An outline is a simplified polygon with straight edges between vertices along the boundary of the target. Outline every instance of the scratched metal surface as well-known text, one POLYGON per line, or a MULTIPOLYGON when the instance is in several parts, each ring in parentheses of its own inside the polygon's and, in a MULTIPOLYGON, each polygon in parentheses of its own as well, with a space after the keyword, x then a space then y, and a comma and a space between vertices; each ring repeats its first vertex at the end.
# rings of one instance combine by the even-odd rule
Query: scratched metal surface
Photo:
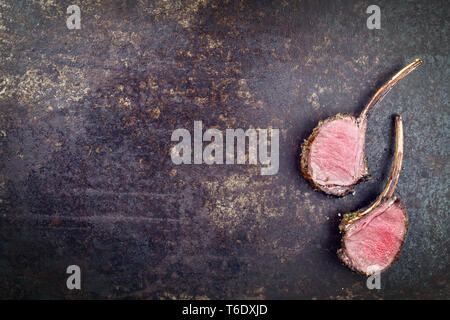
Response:
POLYGON ((171 1, 82 1, 81 30, 69 31, 65 25, 67 1, 1 1, 0 34, 0 144, 0 298, 61 298, 212 299, 216 298, 317 299, 450 298, 449 251, 449 113, 448 94, 449 72, 449 10, 448 1, 377 1, 382 11, 382 30, 367 30, 366 25, 368 1, 263 1, 247 2, 203 0, 171 1), (397 193, 409 209, 410 225, 400 259, 382 275, 382 290, 367 290, 364 277, 353 273, 339 263, 335 253, 339 245, 338 214, 355 210, 373 201, 384 185, 393 155, 393 119, 395 112, 404 118, 406 153, 397 193), (313 190, 301 176, 298 163, 301 144, 320 120, 339 112, 358 113, 379 85, 401 67, 418 56, 425 64, 401 82, 376 109, 369 122, 366 152, 372 179, 357 186, 355 195, 335 200, 313 190), (194 120, 202 120, 205 128, 280 128, 280 170, 276 176, 260 176, 258 166, 173 165, 169 156, 171 132, 182 126, 192 131, 194 120), (82 291, 67 291, 65 268, 74 263, 82 269, 82 291))

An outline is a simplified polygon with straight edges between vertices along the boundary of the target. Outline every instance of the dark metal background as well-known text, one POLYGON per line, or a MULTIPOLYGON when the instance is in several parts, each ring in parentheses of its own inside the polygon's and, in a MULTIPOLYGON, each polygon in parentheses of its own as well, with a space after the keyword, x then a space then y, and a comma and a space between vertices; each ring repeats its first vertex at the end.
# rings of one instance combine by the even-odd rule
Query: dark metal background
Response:
POLYGON ((382 30, 367 30, 365 10, 373 1, 167 1, 81 1, 81 30, 66 29, 66 9, 73 1, 1 1, 0 6, 1 76, 0 81, 0 298, 323 298, 340 299, 367 298, 450 298, 449 253, 449 113, 448 94, 449 72, 449 1, 375 1, 382 9, 382 30), (408 207, 410 226, 400 258, 382 277, 382 290, 367 290, 364 279, 340 264, 335 253, 339 245, 338 214, 355 210, 372 202, 383 187, 391 164, 393 144, 393 119, 395 113, 403 114, 406 151, 402 175, 396 193, 408 207), (301 177, 298 165, 300 146, 319 120, 340 112, 359 113, 380 84, 404 65, 420 56, 425 64, 400 83, 377 108, 369 122, 366 152, 372 179, 357 186, 356 195, 333 200, 316 191, 301 177), (173 165, 169 156, 171 131, 182 126, 192 131, 194 120, 202 120, 206 128, 280 128, 280 172, 274 176, 261 176, 257 166, 173 165), (76 264, 82 268, 82 291, 66 290, 66 266, 76 264))

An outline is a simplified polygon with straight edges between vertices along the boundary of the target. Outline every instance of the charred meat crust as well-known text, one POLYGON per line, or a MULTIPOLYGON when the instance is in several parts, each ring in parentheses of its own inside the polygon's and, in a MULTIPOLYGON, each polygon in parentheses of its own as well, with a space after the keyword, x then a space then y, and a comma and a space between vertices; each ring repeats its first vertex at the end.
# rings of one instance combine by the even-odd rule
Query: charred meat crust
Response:
MULTIPOLYGON (((346 235, 347 231, 348 223, 344 223, 347 218, 351 218, 355 213, 350 214, 346 214, 342 222, 339 227, 340 231, 343 235, 341 241, 341 248, 336 252, 341 261, 353 271, 360 274, 367 276, 372 275, 369 273, 363 272, 355 267, 351 260, 346 253, 345 240, 347 239, 346 235)), ((404 215, 405 230, 405 234, 401 241, 399 249, 391 263, 386 267, 385 266, 384 270, 388 268, 398 259, 403 246, 406 235, 408 228, 409 221, 409 217, 405 206, 401 200, 394 197, 385 201, 392 202, 389 207, 396 203, 398 203, 404 215)))
POLYGON ((345 114, 339 113, 334 116, 330 117, 323 121, 320 121, 311 134, 303 143, 301 149, 302 149, 300 163, 301 172, 305 179, 309 181, 313 186, 317 190, 322 192, 328 195, 336 197, 342 197, 350 193, 353 193, 354 191, 353 187, 361 182, 369 179, 370 175, 368 170, 367 161, 366 157, 364 155, 364 173, 360 177, 356 178, 354 183, 348 186, 332 185, 320 185, 315 183, 308 170, 308 158, 310 151, 310 147, 313 142, 318 134, 322 126, 330 122, 341 119, 350 118, 360 127, 366 124, 361 122, 351 114, 345 114))

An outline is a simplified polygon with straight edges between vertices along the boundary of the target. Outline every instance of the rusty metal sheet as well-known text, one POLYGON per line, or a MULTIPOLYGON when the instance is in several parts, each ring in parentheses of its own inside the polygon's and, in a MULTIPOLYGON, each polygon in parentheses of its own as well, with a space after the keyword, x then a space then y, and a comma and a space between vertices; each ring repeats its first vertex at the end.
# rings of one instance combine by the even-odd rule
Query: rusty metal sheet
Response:
POLYGON ((0 298, 4 298, 271 299, 310 299, 449 298, 449 116, 448 94, 449 72, 449 7, 447 1, 380 1, 382 24, 380 31, 366 28, 366 1, 222 1, 207 0, 169 1, 85 1, 81 5, 81 30, 69 30, 66 25, 68 1, 0 1, 0 298), (356 210, 374 200, 383 187, 391 164, 394 138, 392 114, 403 115, 406 153, 397 193, 409 210, 410 225, 400 259, 382 275, 382 290, 367 290, 365 279, 344 267, 337 258, 339 214, 356 210), (425 64, 401 82, 381 103, 369 121, 366 151, 372 179, 356 187, 356 194, 338 200, 314 191, 301 176, 299 165, 300 145, 320 120, 341 112, 358 114, 381 83, 407 63, 420 56, 425 64), (201 120, 205 128, 280 128, 280 169, 276 175, 262 176, 258 165, 174 165, 170 159, 171 133, 179 127, 192 131, 195 120, 201 120), (66 267, 75 263, 82 269, 82 291, 66 289, 66 267))

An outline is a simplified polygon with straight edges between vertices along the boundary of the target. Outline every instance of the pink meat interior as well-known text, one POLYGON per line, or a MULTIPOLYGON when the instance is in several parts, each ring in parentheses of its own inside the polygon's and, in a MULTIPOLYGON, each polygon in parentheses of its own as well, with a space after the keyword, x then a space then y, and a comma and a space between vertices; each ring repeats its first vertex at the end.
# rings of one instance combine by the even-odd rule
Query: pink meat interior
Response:
POLYGON ((398 200, 389 206, 385 203, 380 206, 359 220, 348 226, 344 242, 345 246, 346 255, 349 259, 353 267, 367 274, 371 274, 377 271, 383 270, 391 264, 400 250, 403 239, 406 233, 406 216, 401 202, 398 200))
POLYGON ((309 173, 316 184, 323 185, 328 185, 351 186, 362 176, 365 170, 364 155, 364 133, 357 124, 355 119, 351 116, 341 119, 337 119, 324 124, 320 129, 310 147, 310 151, 308 161, 309 173))

